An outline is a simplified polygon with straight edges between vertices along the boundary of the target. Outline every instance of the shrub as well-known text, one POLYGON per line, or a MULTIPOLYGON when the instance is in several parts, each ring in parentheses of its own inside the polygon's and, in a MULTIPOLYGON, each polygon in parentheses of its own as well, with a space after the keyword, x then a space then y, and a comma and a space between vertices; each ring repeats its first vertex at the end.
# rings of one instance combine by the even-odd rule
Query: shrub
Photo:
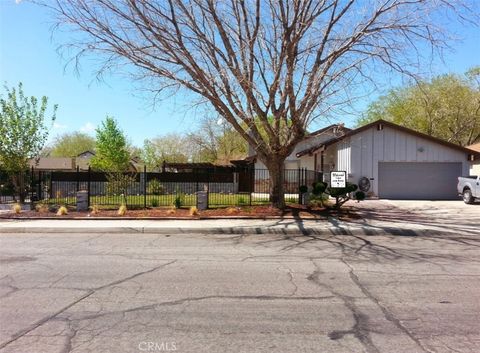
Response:
POLYGON ((185 194, 181 192, 177 193, 175 198, 174 200, 174 204, 175 208, 179 209, 180 208, 184 205, 185 201, 185 194))
POLYGON ((190 210, 189 212, 190 216, 195 216, 199 215, 199 211, 198 211, 197 207, 193 206, 189 208, 191 209, 190 210))
POLYGON ((320 182, 316 182, 312 184, 312 194, 316 196, 320 196, 321 195, 326 191, 328 185, 326 184, 328 183, 320 182))
POLYGON ((99 206, 95 204, 91 206, 90 205, 91 213, 94 214, 98 214, 99 212, 99 206))
POLYGON ((160 183, 158 179, 153 179, 149 181, 147 185, 147 192, 148 194, 159 195, 163 194, 165 191, 165 187, 160 183))
POLYGON ((325 207, 326 204, 328 199, 329 198, 327 194, 323 193, 319 195, 312 195, 309 200, 308 205, 310 207, 325 207))
POLYGON ((120 216, 124 216, 126 214, 127 208, 125 204, 122 204, 119 208, 117 214, 120 216))
POLYGON ((65 206, 61 206, 58 210, 56 214, 58 216, 66 215, 68 214, 68 210, 65 206))
POLYGON ((238 213, 239 211, 239 209, 235 207, 228 207, 226 210, 227 214, 231 215, 232 214, 238 213))
POLYGON ((155 198, 151 200, 151 203, 152 207, 158 207, 159 205, 159 200, 156 198, 155 198))
POLYGON ((168 209, 166 213, 169 215, 174 214, 176 213, 176 209, 175 208, 172 208, 168 209))
POLYGON ((40 213, 48 213, 49 211, 49 206, 47 204, 43 203, 39 203, 35 206, 35 210, 40 213))
POLYGON ((299 188, 299 193, 304 194, 302 193, 307 193, 308 191, 308 187, 305 185, 301 185, 299 188))
POLYGON ((366 196, 366 194, 362 191, 357 191, 355 194, 355 198, 357 201, 361 201, 365 200, 366 196))
POLYGON ((21 213, 22 209, 20 204, 17 203, 12 206, 12 211, 16 214, 17 214, 21 213))

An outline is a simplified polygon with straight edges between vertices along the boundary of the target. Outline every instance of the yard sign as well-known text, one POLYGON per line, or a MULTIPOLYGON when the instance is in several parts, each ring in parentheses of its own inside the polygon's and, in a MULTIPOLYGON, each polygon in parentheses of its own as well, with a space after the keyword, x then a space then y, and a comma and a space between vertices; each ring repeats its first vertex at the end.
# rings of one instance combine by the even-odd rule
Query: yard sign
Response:
POLYGON ((330 184, 331 188, 345 188, 346 186, 346 172, 344 171, 332 171, 330 174, 330 184))

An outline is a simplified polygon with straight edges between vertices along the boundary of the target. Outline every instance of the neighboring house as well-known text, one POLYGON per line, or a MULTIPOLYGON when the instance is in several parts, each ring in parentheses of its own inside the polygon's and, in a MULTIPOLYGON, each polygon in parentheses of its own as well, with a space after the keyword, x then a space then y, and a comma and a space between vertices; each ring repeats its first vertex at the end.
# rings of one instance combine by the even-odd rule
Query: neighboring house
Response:
POLYGON ((75 170, 75 158, 53 157, 40 157, 38 158, 34 158, 29 161, 29 168, 33 168, 37 171, 71 171, 75 170))
MULTIPOLYGON (((340 125, 333 125, 309 135, 288 158, 285 164, 285 168, 305 168, 324 173, 324 180, 328 181, 330 171, 346 171, 349 182, 364 185, 368 195, 392 199, 457 199, 456 185, 458 176, 468 174, 471 162, 480 160, 480 153, 386 121, 380 120, 353 130, 344 128, 340 125)), ((255 160, 255 168, 266 168, 263 164, 255 160)))
MULTIPOLYGON (((477 160, 472 161, 470 171, 470 175, 474 175, 476 176, 480 175, 480 159, 475 159, 477 160)), ((480 153, 480 143, 477 143, 466 147, 478 153, 480 153)))
MULTIPOLYGON (((76 158, 76 165, 79 169, 84 171, 89 169, 90 161, 95 155, 95 153, 87 150, 87 151, 80 153, 76 158)), ((143 171, 143 166, 141 163, 140 159, 137 157, 135 157, 130 160, 129 167, 129 171, 132 172, 136 172, 143 171)))

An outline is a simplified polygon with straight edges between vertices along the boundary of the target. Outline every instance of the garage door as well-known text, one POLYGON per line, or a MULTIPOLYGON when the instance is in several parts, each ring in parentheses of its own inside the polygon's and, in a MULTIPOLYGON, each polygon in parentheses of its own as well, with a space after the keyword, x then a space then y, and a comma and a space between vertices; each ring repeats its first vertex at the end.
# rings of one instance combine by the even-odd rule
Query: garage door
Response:
POLYGON ((462 163, 430 163, 398 162, 379 162, 379 174, 378 178, 379 198, 396 199, 422 199, 429 200, 458 199, 456 188, 458 176, 462 175, 462 163))

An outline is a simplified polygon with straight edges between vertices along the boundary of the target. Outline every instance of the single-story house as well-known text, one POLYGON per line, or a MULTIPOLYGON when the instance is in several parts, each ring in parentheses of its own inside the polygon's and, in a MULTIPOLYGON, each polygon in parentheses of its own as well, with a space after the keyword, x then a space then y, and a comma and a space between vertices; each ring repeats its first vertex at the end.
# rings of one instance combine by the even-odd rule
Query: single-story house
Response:
MULTIPOLYGON (((480 159, 475 159, 477 160, 472 161, 470 171, 470 175, 475 176, 479 176, 480 174, 480 159)), ((478 153, 480 153, 480 143, 477 143, 466 147, 478 153)))
MULTIPOLYGON (((284 167, 288 169, 305 168, 323 173, 324 180, 328 182, 331 171, 345 171, 349 182, 361 185, 368 196, 390 199, 457 199, 456 185, 458 176, 469 174, 472 163, 478 163, 480 153, 384 120, 379 120, 355 129, 348 129, 340 125, 332 125, 308 135, 287 159, 284 167)), ((263 163, 255 159, 255 168, 265 169, 263 163)))

